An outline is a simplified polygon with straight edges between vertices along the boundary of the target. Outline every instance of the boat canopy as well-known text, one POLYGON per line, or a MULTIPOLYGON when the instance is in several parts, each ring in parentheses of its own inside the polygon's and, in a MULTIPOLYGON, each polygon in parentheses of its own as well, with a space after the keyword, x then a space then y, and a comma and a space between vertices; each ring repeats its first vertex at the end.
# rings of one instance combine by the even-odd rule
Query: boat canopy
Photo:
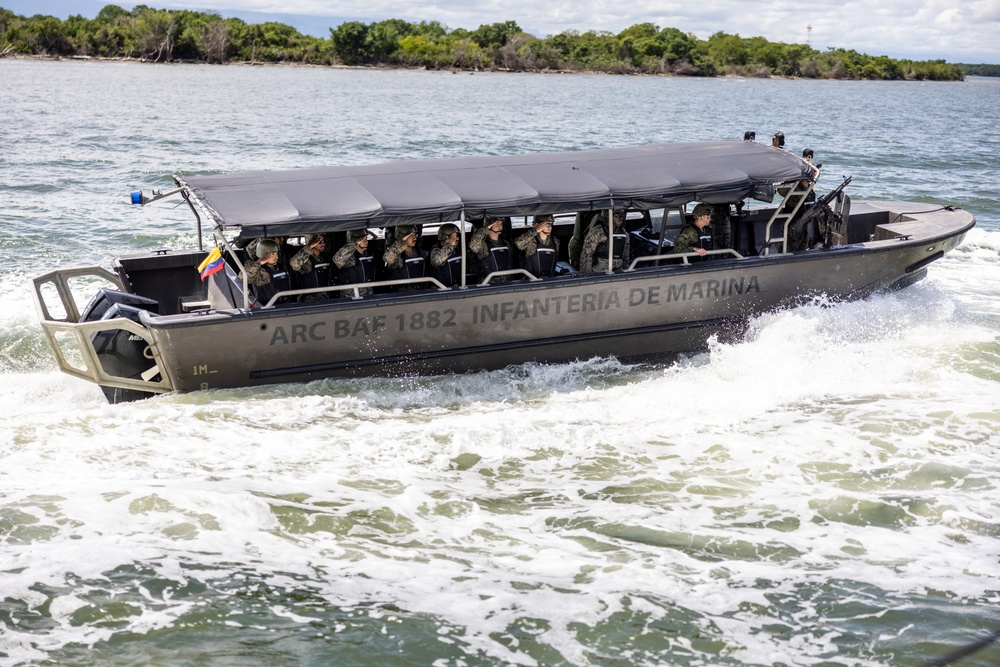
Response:
POLYGON ((818 170, 809 162, 783 150, 745 140, 664 144, 571 152, 404 161, 355 166, 331 166, 282 171, 250 171, 228 174, 193 176, 174 174, 174 179, 192 203, 210 216, 219 229, 241 229, 244 236, 292 235, 404 224, 426 224, 465 219, 475 220, 487 215, 509 216, 619 208, 648 209, 681 206, 691 202, 732 203, 748 197, 771 201, 777 184, 800 179, 814 180, 818 170))

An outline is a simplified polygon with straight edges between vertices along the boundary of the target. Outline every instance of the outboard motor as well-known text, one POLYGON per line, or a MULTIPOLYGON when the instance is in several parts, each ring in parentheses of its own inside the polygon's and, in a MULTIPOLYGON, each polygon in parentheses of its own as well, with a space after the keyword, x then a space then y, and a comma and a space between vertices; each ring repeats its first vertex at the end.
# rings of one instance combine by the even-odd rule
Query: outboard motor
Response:
POLYGON ((104 315, 114 304, 123 304, 158 314, 158 304, 156 300, 132 294, 105 288, 97 292, 84 309, 80 318, 80 322, 94 321, 105 319, 104 315))
MULTIPOLYGON (((140 336, 122 329, 110 329, 94 333, 91 338, 97 357, 105 373, 113 376, 141 380, 154 380, 158 375, 144 378, 143 373, 155 367, 155 362, 146 356, 147 342, 140 336)), ((109 289, 103 289, 89 302, 80 321, 92 321, 125 318, 138 323, 140 313, 144 310, 155 313, 158 309, 158 301, 109 289)), ((154 396, 155 392, 100 386, 108 401, 113 404, 138 400, 154 396)))

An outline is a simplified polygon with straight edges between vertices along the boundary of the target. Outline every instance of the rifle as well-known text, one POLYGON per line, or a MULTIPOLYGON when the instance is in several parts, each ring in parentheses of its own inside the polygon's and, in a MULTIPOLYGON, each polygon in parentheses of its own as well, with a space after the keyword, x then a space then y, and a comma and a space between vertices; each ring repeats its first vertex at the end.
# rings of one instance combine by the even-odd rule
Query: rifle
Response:
POLYGON ((847 175, 842 183, 815 201, 794 224, 798 231, 805 230, 810 222, 815 218, 819 218, 821 214, 828 218, 824 238, 823 248, 828 248, 832 246, 832 232, 833 222, 837 225, 839 232, 844 222, 842 215, 838 214, 830 207, 830 203, 839 197, 853 177, 847 175))

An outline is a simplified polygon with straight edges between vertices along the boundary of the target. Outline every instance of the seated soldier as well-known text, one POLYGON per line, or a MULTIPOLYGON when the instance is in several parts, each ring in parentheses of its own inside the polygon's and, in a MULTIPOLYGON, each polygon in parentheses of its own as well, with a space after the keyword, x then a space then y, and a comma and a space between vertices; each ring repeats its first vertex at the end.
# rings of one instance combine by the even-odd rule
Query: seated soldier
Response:
MULTIPOLYGON (((512 261, 512 251, 510 243, 503 237, 504 223, 501 218, 494 216, 487 216, 485 225, 474 232, 469 244, 469 249, 478 260, 478 275, 481 282, 490 274, 497 271, 504 271, 513 268, 512 261)), ((501 276, 495 280, 500 281, 508 280, 508 276, 501 276)))
MULTIPOLYGON (((265 238, 259 240, 255 245, 255 258, 247 261, 244 265, 244 272, 239 275, 242 280, 246 276, 247 283, 251 288, 258 305, 264 306, 279 292, 291 289, 288 271, 279 261, 279 245, 272 240, 265 238)), ((284 303, 287 299, 283 297, 275 303, 284 303)))
POLYGON ((537 277, 552 277, 556 275, 556 265, 558 261, 559 241, 552 235, 553 225, 552 215, 542 214, 534 217, 533 228, 519 236, 515 241, 515 245, 524 252, 524 268, 537 277))
POLYGON ((692 214, 693 222, 686 223, 679 233, 674 246, 673 253, 685 253, 694 252, 704 258, 708 250, 713 250, 713 235, 710 227, 713 210, 711 206, 701 202, 694 209, 692 214))
POLYGON ((433 268, 435 277, 443 284, 448 287, 461 284, 462 257, 461 252, 455 252, 459 249, 460 241, 459 229, 455 224, 448 223, 440 226, 437 233, 438 242, 432 249, 430 255, 430 262, 433 268))
MULTIPOLYGON (((417 245, 419 239, 415 227, 407 225, 402 225, 395 228, 395 241, 385 251, 383 257, 389 280, 400 280, 427 277, 429 270, 427 256, 417 245)), ((427 288, 427 284, 417 283, 392 286, 393 291, 402 291, 427 288)))
MULTIPOLYGON (((368 252, 369 237, 366 229, 351 230, 348 235, 348 242, 337 251, 333 258, 334 265, 339 269, 338 276, 340 284, 355 284, 372 282, 374 278, 374 259, 368 252)), ((362 296, 369 296, 375 293, 372 288, 361 288, 358 293, 362 296)))
MULTIPOLYGON (((324 234, 315 234, 308 237, 304 246, 290 259, 290 267, 297 276, 297 288, 303 288, 328 287, 331 283, 331 265, 329 257, 326 253, 326 240, 324 234)), ((314 293, 301 296, 301 300, 312 300, 325 298, 330 295, 324 293, 314 293)))
MULTIPOLYGON (((609 248, 607 230, 607 222, 605 216, 598 216, 593 221, 584 239, 580 257, 580 271, 584 273, 599 273, 608 271, 609 248)), ((619 270, 628 265, 631 260, 631 253, 629 236, 624 226, 625 214, 623 210, 613 212, 613 221, 612 244, 610 250, 612 262, 611 266, 612 270, 619 270)))

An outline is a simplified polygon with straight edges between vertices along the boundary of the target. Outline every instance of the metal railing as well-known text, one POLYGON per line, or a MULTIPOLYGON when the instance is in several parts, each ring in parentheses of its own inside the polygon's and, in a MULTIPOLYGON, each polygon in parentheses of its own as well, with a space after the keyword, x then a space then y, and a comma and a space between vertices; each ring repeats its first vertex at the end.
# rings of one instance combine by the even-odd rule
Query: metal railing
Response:
POLYGON ((511 270, 494 271, 487 275, 481 282, 476 285, 481 286, 488 286, 494 277, 498 277, 512 275, 519 275, 527 278, 531 281, 540 281, 542 279, 535 276, 525 269, 509 269, 511 270))
POLYGON ((712 256, 730 256, 740 260, 746 258, 736 250, 730 249, 707 250, 704 256, 696 252, 678 253, 673 253, 660 255, 644 256, 636 258, 629 265, 628 270, 634 270, 638 263, 669 261, 679 259, 683 265, 690 265, 689 258, 696 258, 712 256))
POLYGON ((280 298, 311 294, 319 294, 331 292, 353 291, 352 298, 356 300, 364 298, 359 291, 363 289, 372 289, 377 287, 427 283, 439 290, 447 290, 451 289, 433 277, 414 278, 358 283, 344 285, 286 290, 278 292, 261 308, 272 308, 280 298))

